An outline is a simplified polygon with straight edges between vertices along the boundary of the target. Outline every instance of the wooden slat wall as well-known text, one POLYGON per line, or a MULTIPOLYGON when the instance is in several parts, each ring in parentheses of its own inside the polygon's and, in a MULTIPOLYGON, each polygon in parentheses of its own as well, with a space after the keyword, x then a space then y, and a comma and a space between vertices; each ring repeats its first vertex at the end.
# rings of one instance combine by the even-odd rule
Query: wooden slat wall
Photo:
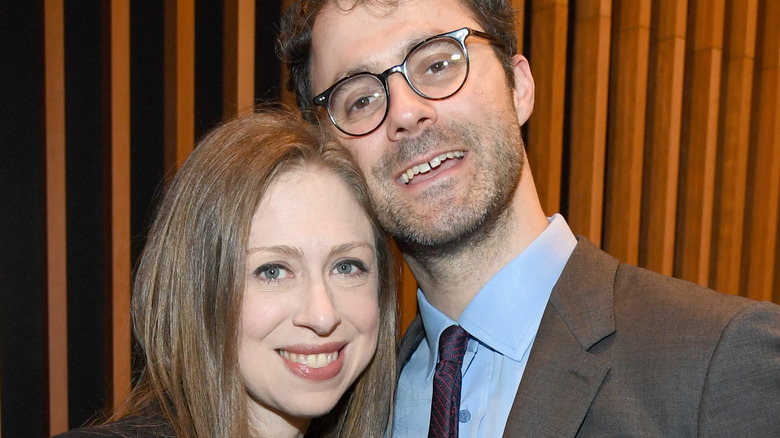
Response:
POLYGON ((568 0, 537 0, 530 2, 530 20, 532 28, 539 31, 532 33, 529 58, 536 54, 544 54, 531 64, 536 88, 535 95, 535 106, 533 116, 527 123, 528 129, 527 148, 540 198, 541 204, 545 211, 559 211, 562 167, 563 139, 568 19, 568 0))
POLYGON ((739 292, 753 299, 780 302, 780 280, 778 276, 780 256, 778 252, 778 223, 780 216, 780 2, 769 0, 759 1, 759 24, 756 70, 753 92, 754 96, 752 110, 747 192, 745 230, 743 253, 743 272, 739 292))
POLYGON ((571 49, 571 85, 570 96, 571 106, 580 109, 570 115, 569 158, 568 174, 569 184, 568 221, 575 225, 574 232, 586 236, 598 245, 601 241, 605 170, 609 65, 611 40, 610 36, 612 7, 611 0, 587 0, 576 2, 575 20, 573 24, 574 37, 571 49))
POLYGON ((673 275, 674 248, 675 240, 680 142, 685 52, 687 0, 660 0, 653 3, 651 21, 656 23, 651 28, 646 134, 645 139, 645 157, 643 169, 642 214, 640 232, 639 264, 657 272, 667 275, 673 275))
POLYGON ((44 5, 44 35, 45 79, 44 94, 46 101, 45 110, 45 130, 46 230, 47 289, 48 357, 48 394, 49 426, 52 434, 68 430, 68 366, 67 321, 66 218, 65 131, 65 75, 64 52, 64 15, 63 0, 45 0, 44 5))
POLYGON ((116 407, 126 398, 130 391, 131 363, 130 307, 131 273, 130 250, 130 69, 130 0, 113 0, 109 6, 110 37, 109 110, 110 172, 111 250, 110 254, 111 304, 111 356, 112 364, 111 375, 112 385, 108 390, 108 399, 116 407))
POLYGON ((641 196, 641 183, 643 159, 643 141, 645 124, 646 90, 648 66, 650 13, 650 0, 639 0, 634 2, 618 2, 615 7, 616 24, 613 28, 614 43, 612 50, 607 142, 607 157, 608 163, 606 184, 603 247, 617 257, 632 264, 637 264, 638 255, 641 196))
POLYGON ((164 43, 165 51, 164 70, 165 120, 164 124, 165 146, 164 157, 166 174, 171 175, 194 148, 195 138, 195 33, 195 0, 166 0, 164 6, 164 43))
MULTIPOLYGON (((778 254, 780 215, 780 2, 772 0, 638 0, 629 2, 613 0, 515 0, 520 48, 529 59, 536 83, 536 109, 527 125, 527 151, 546 213, 563 212, 576 233, 585 235, 622 260, 749 298, 780 302, 780 258, 778 254)), ((107 21, 110 28, 107 147, 110 151, 110 233, 111 340, 109 406, 120 402, 130 389, 130 337, 129 333, 130 245, 130 119, 129 0, 111 1, 107 21)), ((62 0, 45 0, 45 107, 47 240, 48 404, 51 433, 76 425, 68 425, 67 362, 65 273, 64 90, 62 0)), ((164 7, 164 106, 165 168, 169 174, 192 150, 195 140, 195 0, 166 0, 164 7)), ((223 15, 223 117, 246 113, 266 90, 254 90, 254 61, 255 3, 245 0, 225 0, 223 15)), ((401 328, 405 328, 416 313, 415 284, 406 266, 401 291, 401 328)), ((292 102, 282 82, 282 101, 292 102)))
POLYGON ((714 204, 711 265, 718 268, 710 271, 709 284, 719 291, 738 294, 741 271, 747 170, 749 143, 756 32, 758 15, 757 0, 746 0, 738 3, 728 2, 726 12, 726 28, 721 97, 718 137, 718 154, 716 162, 715 191, 717 195, 714 204))
POLYGON ((255 0, 224 0, 224 76, 223 119, 228 120, 238 115, 246 115, 252 113, 254 105, 255 19, 255 0))
POLYGON ((523 47, 524 41, 522 29, 524 29, 526 0, 511 0, 510 2, 515 11, 515 24, 517 31, 517 47, 523 47))
POLYGON ((689 7, 686 73, 684 82, 680 181, 674 274, 684 279, 703 284, 708 282, 715 178, 715 164, 717 148, 717 131, 721 76, 721 66, 725 5, 723 0, 692 0, 689 7))

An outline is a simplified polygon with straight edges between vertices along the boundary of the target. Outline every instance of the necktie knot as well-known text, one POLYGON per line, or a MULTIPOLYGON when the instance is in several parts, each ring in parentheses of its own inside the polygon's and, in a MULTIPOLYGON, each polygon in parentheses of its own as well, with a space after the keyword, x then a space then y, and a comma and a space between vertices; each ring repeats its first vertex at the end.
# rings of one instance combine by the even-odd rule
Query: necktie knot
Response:
POLYGON ((461 327, 457 325, 452 325, 445 329, 442 334, 439 341, 439 355, 440 361, 455 362, 459 367, 462 363, 468 342, 468 333, 461 327))

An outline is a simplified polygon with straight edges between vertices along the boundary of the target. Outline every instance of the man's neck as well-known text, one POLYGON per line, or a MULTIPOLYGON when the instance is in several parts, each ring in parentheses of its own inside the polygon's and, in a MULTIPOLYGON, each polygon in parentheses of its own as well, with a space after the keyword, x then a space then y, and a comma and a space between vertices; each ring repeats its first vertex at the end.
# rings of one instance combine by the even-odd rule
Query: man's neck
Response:
POLYGON ((409 247, 401 247, 403 255, 426 298, 432 305, 454 320, 458 319, 469 303, 490 279, 521 252, 543 232, 548 223, 539 203, 532 180, 529 187, 518 187, 510 207, 487 230, 466 242, 459 242, 456 250, 448 251, 444 248, 419 251, 409 247))

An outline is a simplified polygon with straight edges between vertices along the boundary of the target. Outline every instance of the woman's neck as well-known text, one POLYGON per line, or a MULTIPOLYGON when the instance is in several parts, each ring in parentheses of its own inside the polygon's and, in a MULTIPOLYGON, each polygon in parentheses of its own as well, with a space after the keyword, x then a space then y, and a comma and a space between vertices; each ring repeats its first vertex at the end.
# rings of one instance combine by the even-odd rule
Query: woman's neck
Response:
POLYGON ((302 438, 308 429, 311 422, 310 418, 295 417, 290 415, 258 406, 250 401, 249 414, 250 427, 252 431, 252 436, 259 438, 271 437, 290 438, 302 438))

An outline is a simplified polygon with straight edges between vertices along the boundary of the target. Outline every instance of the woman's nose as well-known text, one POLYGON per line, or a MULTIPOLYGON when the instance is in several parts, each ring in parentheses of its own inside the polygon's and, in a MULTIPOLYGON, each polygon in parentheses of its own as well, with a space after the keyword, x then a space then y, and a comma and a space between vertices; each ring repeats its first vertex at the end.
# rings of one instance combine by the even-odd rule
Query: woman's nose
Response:
POLYGON ((326 336, 332 332, 341 322, 340 314, 333 299, 330 289, 322 278, 317 278, 309 282, 304 297, 305 297, 293 319, 293 324, 297 326, 309 328, 320 336, 326 336))

